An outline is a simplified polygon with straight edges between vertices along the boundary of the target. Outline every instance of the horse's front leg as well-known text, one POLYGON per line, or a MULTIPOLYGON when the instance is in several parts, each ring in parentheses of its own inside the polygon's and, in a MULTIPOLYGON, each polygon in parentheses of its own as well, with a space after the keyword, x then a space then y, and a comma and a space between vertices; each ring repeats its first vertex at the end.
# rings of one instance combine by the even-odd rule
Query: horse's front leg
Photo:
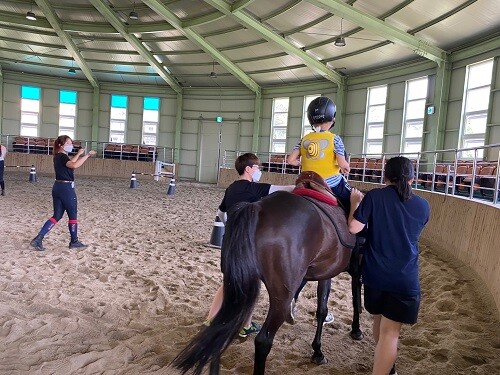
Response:
POLYGON ((362 340, 364 337, 364 335, 360 328, 361 299, 361 281, 358 275, 352 275, 351 278, 352 295, 353 301, 353 318, 352 322, 350 335, 352 339, 357 340, 362 340))
POLYGON ((351 287, 353 303, 353 317, 350 335, 353 340, 361 340, 364 338, 364 334, 360 329, 360 316, 362 307, 361 302, 361 262, 362 260, 361 249, 365 242, 365 238, 363 237, 357 236, 356 241, 356 246, 353 251, 351 257, 348 271, 351 277, 351 287))
POLYGON ((327 304, 331 286, 331 279, 324 280, 318 281, 317 296, 317 310, 316 314, 317 322, 317 327, 315 337, 312 343, 312 347, 314 352, 311 358, 312 362, 319 364, 325 364, 327 361, 323 354, 321 350, 321 337, 323 328, 323 324, 325 320, 328 310, 327 304))

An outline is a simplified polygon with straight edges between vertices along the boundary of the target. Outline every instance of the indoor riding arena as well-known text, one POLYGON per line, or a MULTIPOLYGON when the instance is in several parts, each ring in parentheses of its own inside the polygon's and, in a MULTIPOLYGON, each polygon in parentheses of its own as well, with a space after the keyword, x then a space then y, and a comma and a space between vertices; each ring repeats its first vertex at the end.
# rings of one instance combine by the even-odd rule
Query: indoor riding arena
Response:
MULTIPOLYGON (((301 168, 288 163, 287 156, 311 129, 306 108, 318 96, 327 96, 336 103, 335 126, 329 130, 341 137, 350 169, 344 176, 350 184, 364 191, 384 187, 385 164, 391 157, 403 155, 414 164, 413 192, 429 201, 431 214, 419 242, 420 279, 422 296, 417 324, 402 327, 396 363, 398 375, 500 375, 500 33, 500 5, 497 0, 389 0, 204 0, 4 0, 0 2, 0 167, 3 172, 0 224, 0 375, 49 374, 181 374, 171 363, 204 326, 212 300, 222 281, 220 244, 212 241, 221 225, 216 215, 226 188, 239 177, 234 167, 237 156, 251 151, 260 158, 261 181, 276 185, 294 185, 301 168), (70 160, 87 159, 74 170, 74 187, 78 204, 78 238, 87 248, 69 248, 73 220, 64 215, 43 239, 43 252, 31 244, 54 211, 52 193, 59 180, 54 168, 57 152, 67 153, 70 160), (70 136, 71 150, 57 144, 60 135, 70 136)), ((296 323, 280 326, 266 362, 265 374, 371 375, 375 345, 370 314, 364 308, 359 319, 364 336, 359 342, 350 337, 353 308, 350 275, 345 272, 333 278, 328 307, 335 321, 324 326, 321 341, 327 364, 311 363, 312 343, 316 330, 317 282, 309 281, 297 301, 296 323)), ((254 334, 242 339, 236 335, 220 358, 220 374, 254 374, 254 334)), ((252 320, 263 325, 269 308, 269 296, 263 283, 252 320)))

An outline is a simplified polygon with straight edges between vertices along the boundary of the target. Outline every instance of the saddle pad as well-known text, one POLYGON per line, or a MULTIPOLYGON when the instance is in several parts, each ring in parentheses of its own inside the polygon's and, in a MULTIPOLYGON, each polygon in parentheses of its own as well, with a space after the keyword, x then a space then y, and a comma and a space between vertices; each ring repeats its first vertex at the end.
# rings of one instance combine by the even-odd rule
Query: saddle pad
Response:
POLYGON ((317 191, 311 189, 303 188, 297 188, 292 191, 292 193, 293 193, 300 196, 307 196, 333 206, 338 206, 338 202, 337 201, 334 197, 330 197, 317 191))
POLYGON ((336 230, 340 241, 342 245, 350 249, 354 249, 356 242, 356 236, 350 233, 348 227, 346 214, 344 210, 339 206, 333 206, 331 205, 307 196, 305 196, 304 199, 308 200, 312 203, 330 219, 336 230))

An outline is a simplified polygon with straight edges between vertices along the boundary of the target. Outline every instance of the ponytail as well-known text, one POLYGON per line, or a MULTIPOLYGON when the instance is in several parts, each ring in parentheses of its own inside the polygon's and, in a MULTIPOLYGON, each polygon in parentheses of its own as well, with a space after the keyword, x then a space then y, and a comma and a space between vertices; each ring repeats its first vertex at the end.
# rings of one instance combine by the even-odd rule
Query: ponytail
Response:
POLYGON ((412 162, 408 159, 402 156, 391 158, 387 163, 385 169, 385 177, 389 182, 395 186, 399 197, 401 201, 405 201, 411 198, 412 193, 412 189, 409 183, 414 177, 414 171, 412 162))

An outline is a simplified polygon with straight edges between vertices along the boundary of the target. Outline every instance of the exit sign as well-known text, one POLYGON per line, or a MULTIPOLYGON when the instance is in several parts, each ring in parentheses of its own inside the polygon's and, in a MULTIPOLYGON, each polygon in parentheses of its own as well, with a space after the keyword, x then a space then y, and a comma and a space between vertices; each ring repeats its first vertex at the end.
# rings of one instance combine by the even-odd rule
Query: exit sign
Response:
POLYGON ((222 123, 223 119, 223 117, 221 116, 217 116, 216 119, 217 124, 218 123, 222 123))

